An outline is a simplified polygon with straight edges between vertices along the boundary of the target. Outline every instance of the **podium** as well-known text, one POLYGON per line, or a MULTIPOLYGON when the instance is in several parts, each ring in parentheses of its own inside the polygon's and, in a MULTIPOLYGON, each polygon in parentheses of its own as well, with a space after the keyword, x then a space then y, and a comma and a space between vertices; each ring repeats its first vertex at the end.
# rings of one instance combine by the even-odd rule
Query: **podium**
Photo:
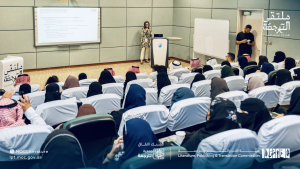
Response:
POLYGON ((18 75, 23 74, 23 59, 22 57, 12 56, 7 56, 4 60, 0 60, 0 88, 6 90, 6 91, 10 91, 14 84, 18 75))
POLYGON ((169 47, 169 40, 166 38, 165 38, 156 37, 152 39, 151 57, 151 67, 156 64, 159 65, 163 65, 167 67, 168 67, 168 63, 169 47))

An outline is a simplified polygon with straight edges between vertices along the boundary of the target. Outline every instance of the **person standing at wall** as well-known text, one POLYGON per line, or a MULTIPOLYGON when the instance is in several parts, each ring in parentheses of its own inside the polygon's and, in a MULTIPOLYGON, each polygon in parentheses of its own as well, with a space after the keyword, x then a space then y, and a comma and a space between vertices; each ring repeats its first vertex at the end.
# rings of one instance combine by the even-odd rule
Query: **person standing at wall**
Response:
POLYGON ((145 58, 145 62, 148 63, 149 63, 148 57, 149 51, 149 49, 151 45, 151 41, 152 33, 150 27, 150 23, 147 21, 144 22, 144 27, 142 28, 141 37, 141 53, 140 58, 141 64, 143 64, 144 56, 145 58))
POLYGON ((246 25, 246 28, 245 26, 244 31, 242 31, 237 34, 236 41, 236 45, 239 45, 239 48, 238 57, 242 56, 244 54, 249 54, 251 58, 252 50, 252 46, 256 45, 255 44, 254 39, 254 35, 250 32, 252 28, 252 26, 250 25, 246 25))

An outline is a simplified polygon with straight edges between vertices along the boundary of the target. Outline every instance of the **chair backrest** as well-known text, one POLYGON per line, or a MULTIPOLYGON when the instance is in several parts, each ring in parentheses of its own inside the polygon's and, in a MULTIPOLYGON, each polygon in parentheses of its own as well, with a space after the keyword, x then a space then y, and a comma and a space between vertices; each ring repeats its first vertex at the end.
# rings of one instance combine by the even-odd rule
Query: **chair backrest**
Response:
POLYGON ((137 84, 144 88, 151 88, 152 83, 153 83, 152 79, 136 79, 138 80, 133 80, 127 83, 127 85, 125 91, 125 95, 126 95, 129 89, 131 84, 137 84))
POLYGON ((80 80, 79 83, 80 87, 89 87, 89 86, 92 82, 96 82, 99 80, 95 79, 82 79, 84 80, 80 80))
MULTIPOLYGON (((169 76, 171 75, 168 76, 170 81, 172 85, 174 84, 178 84, 178 78, 175 76, 169 76)), ((156 86, 157 86, 157 85, 156 84, 156 86)))
POLYGON ((158 92, 156 88, 147 88, 145 89, 146 93, 146 105, 157 105, 158 103, 157 96, 157 92, 158 92))
POLYGON ((235 63, 230 63, 233 68, 239 68, 240 66, 238 62, 233 62, 235 63))
POLYGON ((197 82, 193 83, 192 89, 190 89, 194 92, 195 96, 196 97, 210 97, 211 91, 211 80, 204 80, 197 82))
POLYGON ((239 72, 239 76, 245 77, 244 76, 244 71, 239 67, 238 66, 239 72))
POLYGON ((78 110, 77 104, 76 102, 76 98, 72 98, 70 99, 53 101, 41 104, 42 105, 37 106, 36 111, 37 114, 41 116, 44 121, 45 121, 47 125, 54 126, 63 122, 65 122, 75 118, 77 116, 78 110))
POLYGON ((279 65, 277 64, 279 63, 272 62, 271 64, 273 65, 275 70, 278 70, 279 65))
POLYGON ((202 74, 205 76, 206 80, 210 80, 214 78, 215 77, 216 77, 220 78, 221 76, 221 71, 219 70, 209 70, 211 71, 207 71, 204 73, 202 74))
POLYGON ((189 70, 185 68, 181 68, 179 69, 175 69, 167 73, 169 74, 167 75, 176 76, 179 80, 181 76, 183 73, 189 73, 189 70))
MULTIPOLYGON (((31 93, 40 91, 40 85, 38 84, 33 84, 29 85, 31 86, 31 93)), ((20 85, 18 85, 16 86, 12 88, 11 87, 11 91, 15 91, 17 94, 19 91, 20 85)))
POLYGON ((122 98, 123 96, 123 92, 124 84, 122 83, 109 83, 102 85, 102 89, 104 95, 105 94, 111 93, 116 94, 122 98))
POLYGON ((248 65, 250 66, 246 66, 243 71, 244 71, 244 76, 248 75, 249 74, 254 73, 258 70, 260 70, 260 67, 256 65, 248 65))
POLYGON ((176 168, 180 168, 191 169, 192 167, 192 158, 187 156, 189 156, 189 155, 185 148, 177 146, 173 146, 169 147, 166 147, 157 149, 153 149, 155 150, 150 152, 150 151, 131 158, 127 160, 121 165, 121 169, 146 169, 153 168, 157 169, 176 168), (147 158, 147 157, 151 157, 152 158, 147 158))
POLYGON ((115 78, 116 83, 124 83, 125 81, 123 77, 124 76, 113 76, 114 80, 115 78))
POLYGON ((241 102, 242 101, 250 97, 244 92, 242 91, 232 91, 228 92, 222 93, 216 96, 217 97, 225 98, 228 99, 234 103, 238 110, 240 110, 240 106, 241 102))
POLYGON ((273 70, 275 71, 271 71, 268 76, 268 85, 275 85, 276 75, 278 70, 273 70))
POLYGON ((262 72, 255 72, 257 73, 252 73, 245 76, 244 91, 247 91, 247 88, 249 80, 251 77, 258 77, 262 79, 265 84, 268 82, 268 75, 266 73, 262 72))
POLYGON ((91 104, 96 110, 97 114, 105 114, 109 113, 113 111, 117 111, 120 110, 120 105, 121 97, 116 94, 98 94, 100 95, 95 95, 87 98, 82 104, 91 104))
POLYGON ((281 90, 279 86, 265 86, 254 89, 248 93, 250 94, 248 94, 250 98, 257 98, 263 101, 264 101, 265 104, 267 108, 271 108, 276 107, 279 101, 279 98, 281 90))
POLYGON ((136 73, 137 80, 138 79, 147 79, 148 77, 148 76, 147 72, 143 73, 136 73))
POLYGON ((222 66, 220 65, 222 64, 215 64, 217 65, 212 65, 214 71, 215 70, 220 70, 222 66))
POLYGON ((61 99, 64 100, 75 97, 78 100, 76 101, 81 101, 79 100, 87 97, 87 93, 89 88, 87 87, 73 87, 75 88, 71 88, 64 90, 63 91, 61 95, 61 99))
POLYGON ((171 104, 171 100, 173 96, 173 95, 176 91, 179 88, 183 87, 190 88, 190 85, 188 84, 175 84, 173 85, 169 85, 162 88, 158 99, 158 104, 168 106, 172 105, 171 104))
POLYGON ((61 87, 59 88, 64 90, 64 86, 65 82, 58 82, 55 84, 57 84, 61 87))
POLYGON ((190 98, 179 101, 173 104, 171 108, 169 117, 168 128, 171 132, 176 131, 184 129, 192 126, 206 122, 206 118, 209 106, 211 102, 211 98, 207 97, 196 97, 194 98, 190 98))
POLYGON ((233 129, 216 134, 209 137, 201 141, 198 147, 197 151, 196 156, 193 161, 193 169, 204 169, 219 168, 223 168, 238 169, 247 168, 251 166, 255 159, 256 151, 259 145, 256 136, 255 132, 247 129, 233 129), (218 158, 212 158, 216 156, 218 158), (208 156, 204 155, 208 154, 208 156))
POLYGON ((194 79, 194 77, 198 74, 196 73, 185 73, 183 74, 182 74, 179 80, 178 84, 191 84, 194 79))
POLYGON ((138 107, 128 110, 124 113, 123 112, 122 118, 119 129, 118 134, 120 136, 124 135, 123 134, 123 129, 126 121, 127 121, 134 118, 140 118, 146 121, 150 124, 151 128, 155 135, 166 131, 167 126, 168 122, 169 111, 165 106, 161 105, 145 105, 147 106, 142 106, 138 107))
POLYGON ((9 158, 12 156, 39 156, 38 150, 39 151, 40 150, 42 145, 47 137, 53 130, 54 129, 50 126, 46 125, 27 125, 23 126, 19 126, 0 130, 0 161, 8 161, 29 160, 26 158, 27 159, 17 158, 9 158), (22 151, 23 152, 18 152, 18 151, 22 151), (23 150, 28 150, 26 151, 23 150))
POLYGON ((38 91, 40 92, 29 93, 25 95, 30 97, 31 108, 32 107, 34 109, 36 109, 38 105, 43 104, 45 100, 45 91, 38 91))
POLYGON ((278 63, 278 69, 277 67, 278 70, 286 68, 285 67, 284 61, 278 63))
POLYGON ((286 83, 281 86, 281 90, 279 98, 279 103, 277 104, 282 105, 289 105, 290 103, 291 96, 294 90, 298 87, 300 87, 300 81, 291 81, 286 83))
POLYGON ((248 64, 251 65, 257 65, 257 62, 255 61, 248 61, 248 64))
POLYGON ((156 80, 157 78, 157 71, 150 73, 149 78, 153 80, 156 80))
POLYGON ((241 76, 232 76, 228 77, 224 78, 224 79, 226 82, 230 91, 243 91, 244 87, 244 78, 241 76))
POLYGON ((260 129, 257 137, 259 142, 258 155, 260 155, 261 156, 255 159, 259 162, 267 161, 273 158, 262 158, 262 153, 266 151, 266 149, 284 148, 288 148, 290 149, 290 153, 300 150, 300 129, 299 131, 300 125, 300 116, 296 115, 288 115, 286 116, 271 120, 263 124, 260 129))

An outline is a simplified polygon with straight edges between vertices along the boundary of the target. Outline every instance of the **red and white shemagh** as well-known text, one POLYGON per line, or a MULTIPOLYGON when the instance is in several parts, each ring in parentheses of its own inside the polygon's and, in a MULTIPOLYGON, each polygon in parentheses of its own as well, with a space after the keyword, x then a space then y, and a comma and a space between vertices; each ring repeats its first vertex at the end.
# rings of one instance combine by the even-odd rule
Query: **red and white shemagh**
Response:
MULTIPOLYGON (((0 108, 0 129, 2 129, 11 127, 22 126, 26 125, 22 119, 23 115, 23 111, 22 108, 21 103, 18 102, 17 106, 16 106, 12 108, 0 108)), ((5 98, 0 100, 0 106, 3 106, 8 105, 14 103, 14 101, 8 98, 5 98)))
POLYGON ((106 70, 107 70, 112 74, 110 75, 115 76, 115 71, 111 68, 106 68, 106 70))
POLYGON ((135 73, 140 73, 139 67, 134 65, 134 66, 129 67, 129 71, 131 71, 135 73))
POLYGON ((30 76, 19 76, 21 77, 17 77, 16 80, 16 85, 27 84, 31 85, 30 84, 30 76))

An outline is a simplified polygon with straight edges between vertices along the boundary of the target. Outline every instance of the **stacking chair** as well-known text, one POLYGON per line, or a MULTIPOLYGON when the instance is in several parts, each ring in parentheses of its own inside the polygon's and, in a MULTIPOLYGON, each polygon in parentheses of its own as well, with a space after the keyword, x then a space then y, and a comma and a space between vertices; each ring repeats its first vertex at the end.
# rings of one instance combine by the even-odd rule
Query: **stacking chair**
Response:
POLYGON ((178 84, 191 84, 194 78, 197 74, 198 73, 186 73, 182 74, 179 80, 178 84))
POLYGON ((232 76, 228 77, 224 78, 224 79, 226 82, 230 91, 243 91, 244 87, 244 78, 241 76, 232 76))
POLYGON ((116 94, 98 94, 100 95, 96 95, 89 97, 83 101, 82 105, 86 104, 90 104, 95 107, 97 114, 105 114, 109 113, 113 111, 117 111, 121 109, 120 108, 121 97, 116 94))
POLYGON ((96 82, 99 80, 95 79, 82 79, 84 80, 80 80, 79 83, 80 87, 89 87, 89 86, 92 82, 96 82))
POLYGON ((273 70, 275 71, 271 71, 268 76, 268 85, 275 85, 277 71, 279 70, 273 70))
POLYGON ((79 100, 87 97, 87 93, 89 88, 87 87, 73 87, 75 88, 71 88, 64 90, 63 91, 61 95, 61 99, 64 100, 75 97, 78 100, 76 101, 81 101, 79 100))
POLYGON ((222 64, 215 64, 217 65, 212 65, 214 71, 215 70, 220 70, 222 66, 220 65, 222 64))
POLYGON ((250 98, 256 98, 261 100, 264 101, 265 104, 267 108, 271 108, 276 107, 279 101, 280 91, 281 93, 281 88, 278 86, 264 86, 255 89, 249 92, 249 94, 248 94, 250 98))
POLYGON ((138 79, 147 79, 148 77, 148 76, 147 72, 143 73, 136 73, 137 80, 138 79))
POLYGON ((189 73, 189 70, 185 68, 179 68, 181 69, 176 69, 172 71, 168 72, 168 75, 175 76, 179 79, 180 79, 181 75, 185 73, 189 73))
POLYGON ((127 83, 127 85, 125 91, 125 97, 129 89, 131 84, 137 84, 144 88, 151 88, 151 86, 153 82, 151 79, 136 79, 138 80, 133 80, 127 83))
POLYGON ((115 78, 116 83, 124 83, 125 81, 123 77, 124 76, 113 76, 114 80, 115 78))
POLYGON ((171 104, 171 100, 173 96, 177 89, 178 89, 182 87, 190 88, 190 85, 188 84, 176 84, 172 85, 169 85, 162 88, 158 99, 158 104, 168 106, 172 105, 171 104))
POLYGON ((244 77, 245 76, 249 74, 254 73, 258 70, 260 70, 260 67, 256 65, 250 65, 248 66, 243 69, 244 73, 244 77))
POLYGON ((246 99, 250 97, 244 92, 242 91, 231 91, 229 92, 222 93, 216 96, 217 97, 225 98, 228 99, 234 103, 238 110, 240 110, 241 101, 245 100, 246 99))
POLYGON ((156 92, 158 92, 156 88, 147 88, 145 89, 146 93, 146 105, 156 105, 158 104, 157 95, 158 93, 156 92))
POLYGON ((174 84, 178 84, 178 78, 175 76, 169 76, 171 75, 168 76, 170 81, 172 85, 174 84))
POLYGON ((286 83, 281 86, 281 90, 279 98, 279 103, 277 104, 282 105, 288 105, 290 104, 291 96, 294 90, 298 87, 300 87, 300 81, 291 81, 286 83))
POLYGON ((192 89, 190 89, 194 92, 195 96, 196 97, 210 97, 211 91, 211 80, 204 80, 197 82, 193 83, 192 89))
POLYGON ((40 105, 44 103, 45 99, 45 91, 37 91, 39 92, 35 92, 26 94, 26 96, 29 96, 30 98, 31 107, 34 109, 36 109, 38 105, 40 105))
POLYGON ((277 63, 272 62, 271 64, 273 65, 275 70, 278 70, 279 64, 277 63))
POLYGON ((122 83, 109 83, 102 85, 102 88, 103 94, 107 94, 109 93, 116 94, 122 98, 123 96, 123 92, 124 84, 122 83))
POLYGON ((219 70, 209 70, 211 71, 207 71, 204 73, 202 74, 205 76, 206 80, 211 80, 215 77, 221 78, 219 77, 221 77, 221 71, 219 70))

